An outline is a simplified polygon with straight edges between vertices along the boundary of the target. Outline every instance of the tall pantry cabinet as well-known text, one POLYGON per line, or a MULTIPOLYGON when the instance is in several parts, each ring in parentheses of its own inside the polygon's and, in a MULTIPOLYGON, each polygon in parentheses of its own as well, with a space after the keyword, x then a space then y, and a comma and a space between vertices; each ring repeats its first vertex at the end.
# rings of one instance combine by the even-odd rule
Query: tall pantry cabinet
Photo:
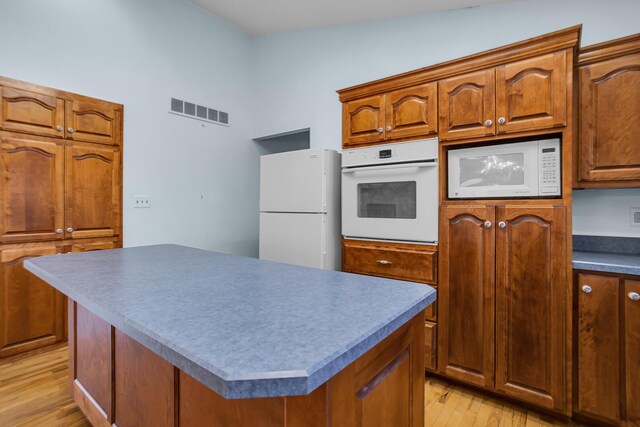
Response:
POLYGON ((0 77, 0 168, 2 175, 0 186, 0 359, 66 340, 66 304, 61 294, 23 268, 23 261, 38 256, 122 247, 122 128, 123 106, 113 103, 0 77))

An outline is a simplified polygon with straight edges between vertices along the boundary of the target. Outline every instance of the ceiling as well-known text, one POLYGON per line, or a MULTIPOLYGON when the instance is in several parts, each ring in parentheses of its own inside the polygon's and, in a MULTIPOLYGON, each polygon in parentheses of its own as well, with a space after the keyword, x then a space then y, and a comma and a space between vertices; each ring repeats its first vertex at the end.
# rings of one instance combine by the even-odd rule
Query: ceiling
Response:
POLYGON ((368 21, 386 18, 411 15, 433 11, 458 9, 500 2, 505 0, 319 0, 190 0, 217 16, 234 24, 251 34, 258 35, 273 33, 368 21))

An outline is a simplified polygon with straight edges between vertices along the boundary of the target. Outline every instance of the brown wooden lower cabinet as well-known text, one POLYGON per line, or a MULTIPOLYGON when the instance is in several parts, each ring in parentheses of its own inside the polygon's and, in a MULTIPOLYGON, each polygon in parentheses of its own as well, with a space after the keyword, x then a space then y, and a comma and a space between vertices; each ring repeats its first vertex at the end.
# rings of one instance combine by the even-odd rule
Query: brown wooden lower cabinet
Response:
POLYGON ((574 359, 574 381, 575 389, 573 402, 574 412, 580 416, 596 422, 611 425, 640 426, 640 322, 640 301, 632 299, 634 292, 640 294, 640 278, 603 273, 576 271, 574 275, 575 292, 574 307, 575 314, 574 321, 576 329, 574 359))
POLYGON ((569 324, 571 301, 566 297, 570 293, 566 251, 567 240, 565 210, 562 206, 507 206, 496 207, 496 309, 496 389, 505 394, 558 412, 569 413, 570 407, 567 384, 569 380, 569 324))
POLYGON ((61 342, 67 339, 67 314, 65 297, 52 287, 23 268, 23 261, 34 257, 67 253, 118 248, 122 246, 116 237, 104 239, 80 239, 64 241, 0 244, 0 359, 17 355, 61 342))
POLYGON ((495 289, 495 233, 493 227, 495 220, 495 210, 493 206, 445 206, 440 209, 439 251, 440 267, 438 305, 439 324, 438 347, 438 371, 442 374, 479 386, 490 388, 494 385, 495 289))
MULTIPOLYGON (((432 245, 343 239, 342 250, 342 271, 347 272, 424 283, 434 287, 437 291, 438 271, 438 246, 432 245)), ((432 372, 436 372, 438 364, 438 352, 437 348, 438 336, 438 307, 436 302, 427 307, 425 311, 425 370, 432 372)))
POLYGON ((422 313, 417 316, 310 394, 303 396, 227 400, 76 303, 69 300, 70 322, 70 379, 74 399, 93 425, 97 427, 219 426, 356 427, 362 426, 373 427, 377 426, 422 427, 424 422, 424 318, 422 313))
POLYGON ((482 205, 444 205, 440 210, 438 325, 438 373, 563 414, 570 414, 567 384, 569 380, 568 367, 569 341, 567 320, 570 314, 569 288, 566 278, 566 219, 564 206, 482 205))
POLYGON ((417 282, 431 284, 437 284, 437 246, 431 245, 412 244, 343 239, 342 258, 343 256, 342 271, 347 272, 417 282))
POLYGON ((62 245, 56 242, 42 243, 5 245, 0 246, 0 358, 10 356, 56 343, 65 339, 65 317, 64 296, 46 283, 23 268, 23 262, 30 258, 46 255, 58 254, 62 252, 62 245))

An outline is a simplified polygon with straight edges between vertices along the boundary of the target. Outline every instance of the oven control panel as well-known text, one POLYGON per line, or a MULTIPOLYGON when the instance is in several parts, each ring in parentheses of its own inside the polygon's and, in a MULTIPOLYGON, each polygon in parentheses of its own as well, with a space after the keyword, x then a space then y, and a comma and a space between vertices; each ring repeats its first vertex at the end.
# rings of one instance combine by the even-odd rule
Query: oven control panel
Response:
POLYGON ((383 159, 387 159, 392 157, 392 151, 391 149, 387 149, 385 150, 380 150, 378 153, 378 158, 383 159))
POLYGON ((438 142, 437 138, 372 146, 359 148, 345 149, 342 154, 342 167, 345 168, 381 164, 430 160, 438 158, 438 142))
POLYGON ((561 195, 561 175, 560 152, 559 140, 555 139, 552 140, 539 142, 539 195, 561 195))

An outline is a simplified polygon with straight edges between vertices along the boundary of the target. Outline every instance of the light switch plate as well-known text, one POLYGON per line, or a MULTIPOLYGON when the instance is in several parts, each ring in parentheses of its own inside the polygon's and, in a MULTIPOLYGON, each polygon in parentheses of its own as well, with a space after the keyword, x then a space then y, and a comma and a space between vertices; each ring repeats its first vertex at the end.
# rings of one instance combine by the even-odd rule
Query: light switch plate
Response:
POLYGON ((149 195, 134 195, 134 208, 151 208, 151 196, 149 195))
POLYGON ((631 226, 634 227, 640 227, 640 207, 631 207, 630 212, 631 210, 631 226))

